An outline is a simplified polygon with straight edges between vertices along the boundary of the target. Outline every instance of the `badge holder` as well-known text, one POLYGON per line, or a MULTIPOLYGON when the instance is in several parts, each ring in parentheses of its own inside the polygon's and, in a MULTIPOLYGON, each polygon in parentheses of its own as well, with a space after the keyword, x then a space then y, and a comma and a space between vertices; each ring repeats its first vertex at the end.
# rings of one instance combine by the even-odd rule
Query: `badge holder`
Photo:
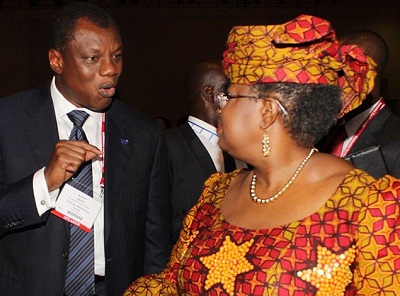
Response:
MULTIPOLYGON (((57 216, 66 221, 77 226, 87 232, 90 232, 94 222, 103 204, 97 200, 101 200, 102 193, 93 191, 93 198, 79 190, 67 183, 63 187, 61 192, 56 202, 56 206, 52 213, 57 216)), ((84 184, 78 184, 82 187, 86 187, 84 184)))

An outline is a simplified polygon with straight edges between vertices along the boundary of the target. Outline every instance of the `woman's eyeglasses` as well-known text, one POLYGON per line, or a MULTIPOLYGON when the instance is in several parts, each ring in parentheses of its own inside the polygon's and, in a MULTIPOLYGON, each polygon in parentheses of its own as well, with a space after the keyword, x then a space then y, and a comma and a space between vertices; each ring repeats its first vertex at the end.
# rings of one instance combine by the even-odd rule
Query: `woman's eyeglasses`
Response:
MULTIPOLYGON (((229 93, 225 94, 224 92, 221 92, 217 94, 217 103, 219 104, 219 108, 222 110, 226 105, 228 101, 232 99, 247 98, 260 99, 264 99, 268 97, 262 97, 247 95, 234 95, 229 93)), ((285 109, 281 103, 277 99, 270 97, 271 98, 276 102, 279 108, 281 113, 285 116, 289 115, 288 114, 287 110, 285 109)))

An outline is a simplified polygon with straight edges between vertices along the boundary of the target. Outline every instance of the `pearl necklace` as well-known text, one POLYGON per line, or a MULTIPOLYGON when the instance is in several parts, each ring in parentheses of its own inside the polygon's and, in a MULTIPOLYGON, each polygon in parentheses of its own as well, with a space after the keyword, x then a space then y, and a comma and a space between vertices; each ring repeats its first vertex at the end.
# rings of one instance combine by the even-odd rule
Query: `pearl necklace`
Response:
POLYGON ((297 177, 300 172, 304 166, 310 158, 314 152, 319 151, 315 148, 312 148, 307 156, 301 163, 289 181, 276 193, 272 196, 265 199, 259 198, 256 194, 255 192, 256 188, 256 175, 254 172, 250 186, 250 194, 253 201, 260 204, 267 204, 274 201, 275 200, 281 196, 291 185, 297 177))

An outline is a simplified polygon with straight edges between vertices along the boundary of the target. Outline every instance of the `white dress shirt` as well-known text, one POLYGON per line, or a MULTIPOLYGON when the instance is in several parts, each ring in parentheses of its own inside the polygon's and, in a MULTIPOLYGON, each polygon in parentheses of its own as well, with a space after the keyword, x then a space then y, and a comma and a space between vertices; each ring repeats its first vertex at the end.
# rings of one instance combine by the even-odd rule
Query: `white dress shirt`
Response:
MULTIPOLYGON (((50 85, 51 96, 53 101, 59 136, 60 140, 68 140, 73 127, 72 121, 68 118, 67 113, 77 109, 73 104, 66 100, 56 87, 54 77, 50 85)), ((56 200, 59 194, 59 188, 49 193, 44 175, 44 167, 35 173, 33 180, 33 188, 37 209, 40 216, 50 209, 54 208, 56 200)), ((95 274, 101 276, 105 276, 104 229, 104 207, 102 207, 94 223, 94 238, 95 260, 95 274)), ((79 108, 90 115, 84 123, 83 128, 89 143, 101 149, 102 138, 101 131, 103 113, 99 113, 83 108, 79 108)), ((100 158, 95 158, 92 162, 93 192, 93 198, 104 205, 103 197, 100 195, 101 190, 100 186, 102 162, 100 158)))
MULTIPOLYGON (((188 123, 196 134, 208 152, 215 166, 217 171, 221 172, 225 172, 224 160, 222 151, 218 145, 219 136, 215 127, 193 116, 188 116, 188 123)), ((236 166, 238 168, 244 168, 248 166, 241 161, 235 160, 236 166)))
POLYGON ((219 135, 218 137, 217 131, 215 127, 193 116, 188 116, 188 123, 196 134, 208 152, 215 166, 217 171, 221 172, 225 172, 224 165, 224 160, 222 150, 219 148, 218 143, 219 135))

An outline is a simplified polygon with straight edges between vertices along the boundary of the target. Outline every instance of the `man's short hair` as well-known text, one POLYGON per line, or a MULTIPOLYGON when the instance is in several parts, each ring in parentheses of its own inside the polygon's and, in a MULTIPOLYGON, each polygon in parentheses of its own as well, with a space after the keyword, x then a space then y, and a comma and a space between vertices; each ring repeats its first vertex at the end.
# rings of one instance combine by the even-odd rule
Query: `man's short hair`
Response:
POLYGON ((88 2, 73 2, 57 11, 53 17, 49 27, 49 46, 60 51, 63 51, 68 43, 73 39, 77 21, 80 19, 85 19, 102 28, 107 28, 114 27, 118 32, 118 27, 115 21, 108 13, 98 6, 88 2))

